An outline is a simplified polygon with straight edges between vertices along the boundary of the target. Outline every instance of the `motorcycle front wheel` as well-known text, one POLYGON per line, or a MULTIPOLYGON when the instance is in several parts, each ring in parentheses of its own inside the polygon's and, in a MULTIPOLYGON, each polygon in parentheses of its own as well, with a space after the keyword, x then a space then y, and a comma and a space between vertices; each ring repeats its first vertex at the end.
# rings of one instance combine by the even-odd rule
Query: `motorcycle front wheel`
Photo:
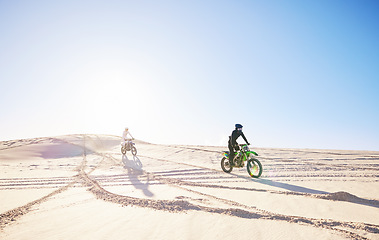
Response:
POLYGON ((221 161, 221 167, 224 172, 229 173, 232 171, 233 167, 231 165, 230 167, 229 159, 225 157, 223 157, 221 161))
POLYGON ((136 156, 137 154, 137 150, 133 145, 131 148, 131 152, 133 156, 136 156))
POLYGON ((252 158, 248 160, 247 165, 247 170, 250 176, 254 178, 259 178, 261 175, 263 170, 260 161, 254 158, 252 158))

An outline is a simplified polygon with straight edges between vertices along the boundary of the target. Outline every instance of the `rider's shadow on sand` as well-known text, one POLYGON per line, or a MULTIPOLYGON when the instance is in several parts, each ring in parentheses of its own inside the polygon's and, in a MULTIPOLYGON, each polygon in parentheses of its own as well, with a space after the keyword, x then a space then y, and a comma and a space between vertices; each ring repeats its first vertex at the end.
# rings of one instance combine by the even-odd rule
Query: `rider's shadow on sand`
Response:
POLYGON ((146 183, 141 182, 139 178, 139 176, 143 176, 144 174, 142 168, 142 163, 138 157, 137 156, 133 156, 133 160, 129 160, 129 158, 125 155, 123 155, 122 159, 124 166, 124 167, 128 172, 128 176, 130 180, 130 181, 135 188, 138 189, 142 190, 145 196, 150 197, 154 196, 154 194, 148 189, 150 184, 150 180, 148 174, 147 177, 146 183))
POLYGON ((138 157, 137 156, 133 156, 133 160, 131 160, 126 156, 128 155, 123 155, 122 159, 124 166, 124 168, 131 168, 133 169, 142 171, 142 167, 143 167, 142 163, 138 157))

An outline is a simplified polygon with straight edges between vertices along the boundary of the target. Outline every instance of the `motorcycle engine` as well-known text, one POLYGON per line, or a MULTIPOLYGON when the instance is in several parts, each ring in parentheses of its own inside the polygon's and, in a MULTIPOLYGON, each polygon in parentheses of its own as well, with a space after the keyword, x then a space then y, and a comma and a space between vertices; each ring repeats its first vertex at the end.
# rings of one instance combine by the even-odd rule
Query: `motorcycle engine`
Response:
POLYGON ((241 157, 237 157, 235 160, 235 165, 234 163, 235 167, 244 167, 244 161, 242 161, 241 157))

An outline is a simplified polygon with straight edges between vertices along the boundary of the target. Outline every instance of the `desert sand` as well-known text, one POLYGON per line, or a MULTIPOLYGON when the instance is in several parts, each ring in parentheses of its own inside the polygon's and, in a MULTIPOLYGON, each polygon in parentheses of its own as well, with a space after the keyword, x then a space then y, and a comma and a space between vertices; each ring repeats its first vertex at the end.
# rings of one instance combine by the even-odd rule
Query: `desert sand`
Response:
POLYGON ((5 141, 0 143, 0 240, 43 239, 202 239, 379 239, 379 152, 365 151, 251 148, 256 151, 263 166, 263 175, 258 179, 250 178, 245 168, 236 168, 229 174, 222 171, 220 164, 222 153, 228 147, 170 145, 154 144, 136 140, 137 156, 130 154, 122 155, 120 151, 120 136, 86 134, 5 141))

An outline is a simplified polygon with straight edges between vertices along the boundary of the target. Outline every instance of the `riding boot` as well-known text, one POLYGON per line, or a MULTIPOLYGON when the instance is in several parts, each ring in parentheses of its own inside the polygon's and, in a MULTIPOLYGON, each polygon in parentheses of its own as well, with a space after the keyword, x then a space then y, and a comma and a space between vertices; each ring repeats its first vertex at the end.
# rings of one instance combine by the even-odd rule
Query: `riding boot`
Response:
POLYGON ((228 145, 229 151, 229 162, 230 166, 233 166, 233 161, 235 154, 233 146, 230 144, 230 141, 228 145))
POLYGON ((230 166, 234 166, 233 160, 235 156, 234 152, 230 152, 229 157, 229 162, 230 166))

